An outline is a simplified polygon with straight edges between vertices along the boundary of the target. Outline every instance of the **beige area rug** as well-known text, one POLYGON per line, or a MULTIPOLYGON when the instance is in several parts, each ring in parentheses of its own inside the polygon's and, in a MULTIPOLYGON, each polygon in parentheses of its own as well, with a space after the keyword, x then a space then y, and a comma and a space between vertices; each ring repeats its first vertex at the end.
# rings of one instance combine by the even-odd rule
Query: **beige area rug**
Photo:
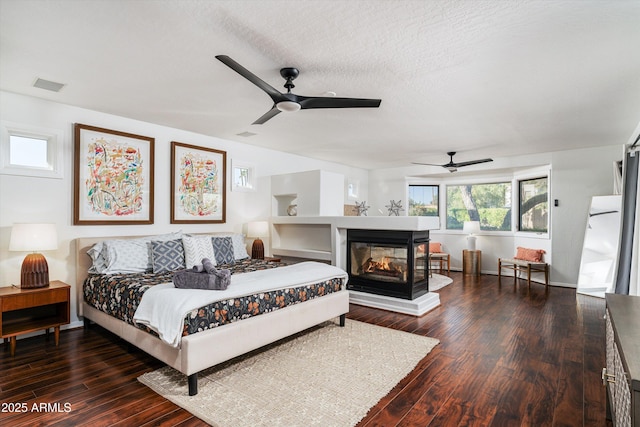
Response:
POLYGON ((449 277, 434 273, 429 278, 429 291, 436 291, 452 283, 454 281, 449 277))
POLYGON ((353 426, 430 352, 439 340, 347 319, 345 328, 334 322, 329 322, 276 344, 206 370, 199 374, 198 395, 189 397, 186 377, 169 366, 140 376, 138 380, 161 395, 213 426, 287 426, 353 426))

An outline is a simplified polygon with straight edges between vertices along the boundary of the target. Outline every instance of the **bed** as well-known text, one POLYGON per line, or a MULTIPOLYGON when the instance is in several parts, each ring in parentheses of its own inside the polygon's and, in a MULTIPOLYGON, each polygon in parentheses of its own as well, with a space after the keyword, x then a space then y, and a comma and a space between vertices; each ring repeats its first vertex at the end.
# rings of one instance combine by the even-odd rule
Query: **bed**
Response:
MULTIPOLYGON (((113 237, 80 238, 76 240, 76 285, 79 316, 84 319, 86 327, 92 321, 186 375, 188 379, 189 396, 197 394, 197 384, 198 372, 329 320, 340 317, 340 325, 344 326, 345 316, 349 309, 349 297, 346 288, 347 274, 339 268, 320 263, 313 262, 277 268, 273 265, 262 264, 256 271, 232 275, 228 289, 221 292, 234 291, 238 295, 238 286, 234 286, 241 277, 245 283, 270 282, 269 288, 276 289, 274 277, 286 277, 286 286, 290 287, 294 277, 306 277, 301 286, 308 286, 315 281, 320 282, 328 280, 325 276, 332 275, 332 283, 340 282, 334 291, 255 315, 242 317, 216 327, 182 335, 174 343, 162 336, 151 326, 123 320, 104 311, 104 305, 85 301, 84 284, 96 280, 96 276, 110 276, 114 273, 101 275, 94 272, 96 261, 86 253, 105 242, 134 240, 138 241, 142 239, 153 240, 154 236, 113 237), (316 280, 308 272, 322 272, 316 280)), ((150 287, 156 295, 162 287, 170 288, 174 286, 162 283, 156 288, 150 287)), ((252 261, 245 260, 238 263, 248 265, 251 270, 252 261)), ((215 294, 220 291, 200 291, 215 294)), ((181 291, 176 289, 165 289, 171 292, 181 291)), ((222 269, 226 265, 218 263, 222 269)))

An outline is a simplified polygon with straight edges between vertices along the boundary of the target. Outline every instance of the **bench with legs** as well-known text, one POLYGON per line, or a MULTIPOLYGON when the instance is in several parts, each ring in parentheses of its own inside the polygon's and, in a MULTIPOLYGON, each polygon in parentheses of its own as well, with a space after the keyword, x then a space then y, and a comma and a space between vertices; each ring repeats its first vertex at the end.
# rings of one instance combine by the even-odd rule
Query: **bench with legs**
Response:
POLYGON ((545 285, 549 286, 549 265, 544 262, 537 262, 511 258, 513 259, 508 259, 498 258, 498 269, 499 283, 500 283, 503 268, 514 270, 514 283, 519 273, 526 271, 527 275, 527 283, 530 287, 531 281, 531 272, 544 272, 545 280, 545 285))

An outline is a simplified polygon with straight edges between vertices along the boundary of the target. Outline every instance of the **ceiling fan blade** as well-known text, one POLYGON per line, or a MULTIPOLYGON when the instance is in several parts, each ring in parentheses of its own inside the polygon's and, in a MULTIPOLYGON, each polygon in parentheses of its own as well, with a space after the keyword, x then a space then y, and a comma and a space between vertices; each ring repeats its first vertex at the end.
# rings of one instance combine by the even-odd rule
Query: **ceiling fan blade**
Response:
POLYGON ((298 100, 301 106, 301 109, 334 108, 378 108, 382 100, 378 99, 343 98, 337 97, 307 97, 298 95, 298 100))
POLYGON ((486 159, 482 159, 478 160, 463 162, 453 164, 453 166, 457 167, 461 167, 478 164, 482 163, 491 162, 493 161, 493 159, 487 158, 486 159))
POLYGON ((413 164, 419 165, 436 166, 444 167, 446 165, 436 164, 421 163, 417 162, 410 162, 413 164))
POLYGON ((252 124, 256 125, 261 124, 263 124, 281 112, 278 108, 274 105, 271 110, 270 110, 255 121, 252 124))
POLYGON ((268 94, 272 99, 276 103, 283 100, 283 94, 261 79, 231 58, 226 55, 217 55, 216 58, 229 67, 245 78, 268 94))

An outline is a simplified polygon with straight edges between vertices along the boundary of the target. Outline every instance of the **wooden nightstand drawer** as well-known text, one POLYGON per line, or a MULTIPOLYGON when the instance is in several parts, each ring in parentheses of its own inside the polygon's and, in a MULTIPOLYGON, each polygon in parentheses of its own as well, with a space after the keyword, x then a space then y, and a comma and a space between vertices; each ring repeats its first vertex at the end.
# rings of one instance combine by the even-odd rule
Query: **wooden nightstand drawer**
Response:
POLYGON ((2 298, 2 310, 3 312, 21 309, 25 307, 34 307, 69 301, 67 300, 68 289, 47 289, 47 292, 37 291, 32 291, 28 293, 6 296, 2 298))

